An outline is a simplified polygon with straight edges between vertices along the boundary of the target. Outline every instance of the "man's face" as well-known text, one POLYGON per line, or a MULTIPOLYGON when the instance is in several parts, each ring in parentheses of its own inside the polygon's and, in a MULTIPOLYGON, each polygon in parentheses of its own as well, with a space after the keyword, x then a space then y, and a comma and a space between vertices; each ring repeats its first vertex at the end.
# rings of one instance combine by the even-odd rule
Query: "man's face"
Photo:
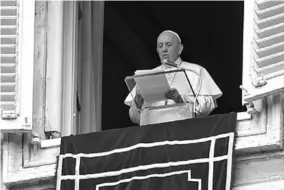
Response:
POLYGON ((180 47, 181 49, 181 45, 178 39, 175 35, 168 32, 165 32, 160 35, 157 40, 157 51, 161 60, 161 62, 166 59, 167 60, 171 62, 177 61, 176 60, 181 52, 180 47))

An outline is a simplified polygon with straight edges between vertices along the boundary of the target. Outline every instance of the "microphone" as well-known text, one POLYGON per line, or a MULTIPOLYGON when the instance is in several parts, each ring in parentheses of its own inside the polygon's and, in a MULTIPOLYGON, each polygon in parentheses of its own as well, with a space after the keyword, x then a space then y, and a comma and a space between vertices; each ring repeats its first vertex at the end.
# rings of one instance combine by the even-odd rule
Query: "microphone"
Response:
POLYGON ((174 67, 179 68, 178 65, 175 64, 166 59, 163 59, 162 62, 163 64, 168 65, 174 67))

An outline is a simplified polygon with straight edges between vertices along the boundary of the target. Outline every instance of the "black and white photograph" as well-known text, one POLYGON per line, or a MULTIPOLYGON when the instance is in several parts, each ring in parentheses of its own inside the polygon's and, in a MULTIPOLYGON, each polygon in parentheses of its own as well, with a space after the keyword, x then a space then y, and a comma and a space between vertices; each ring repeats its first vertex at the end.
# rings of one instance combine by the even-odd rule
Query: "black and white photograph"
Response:
POLYGON ((284 0, 248 0, 216 1, 212 0, 158 1, 43 0, 0 0, 0 161, 0 175, 1 189, 6 190, 194 190, 283 190, 284 184, 284 0))

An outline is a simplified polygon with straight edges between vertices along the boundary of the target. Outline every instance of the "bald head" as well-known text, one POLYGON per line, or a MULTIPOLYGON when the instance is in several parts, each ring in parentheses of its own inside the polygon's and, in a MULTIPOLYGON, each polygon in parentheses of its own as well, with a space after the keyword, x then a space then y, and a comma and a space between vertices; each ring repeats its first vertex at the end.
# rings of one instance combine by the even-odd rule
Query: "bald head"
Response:
POLYGON ((173 62, 177 60, 180 55, 183 49, 183 47, 181 43, 181 40, 177 33, 176 33, 172 31, 166 30, 167 31, 163 31, 158 37, 157 42, 157 51, 161 60, 162 63, 164 61, 162 60, 167 60, 171 62, 173 62))

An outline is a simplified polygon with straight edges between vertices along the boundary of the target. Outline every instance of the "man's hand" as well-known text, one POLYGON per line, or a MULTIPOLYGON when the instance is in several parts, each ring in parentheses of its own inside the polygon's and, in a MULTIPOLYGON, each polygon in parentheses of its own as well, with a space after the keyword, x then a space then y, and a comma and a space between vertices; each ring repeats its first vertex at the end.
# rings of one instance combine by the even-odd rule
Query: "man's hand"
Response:
POLYGON ((165 97, 168 99, 172 99, 173 100, 177 103, 183 103, 183 100, 177 89, 173 88, 172 88, 170 89, 169 90, 169 91, 165 93, 165 97))
POLYGON ((137 104, 139 109, 142 107, 143 102, 143 98, 139 89, 137 87, 136 89, 136 93, 135 100, 137 104))

